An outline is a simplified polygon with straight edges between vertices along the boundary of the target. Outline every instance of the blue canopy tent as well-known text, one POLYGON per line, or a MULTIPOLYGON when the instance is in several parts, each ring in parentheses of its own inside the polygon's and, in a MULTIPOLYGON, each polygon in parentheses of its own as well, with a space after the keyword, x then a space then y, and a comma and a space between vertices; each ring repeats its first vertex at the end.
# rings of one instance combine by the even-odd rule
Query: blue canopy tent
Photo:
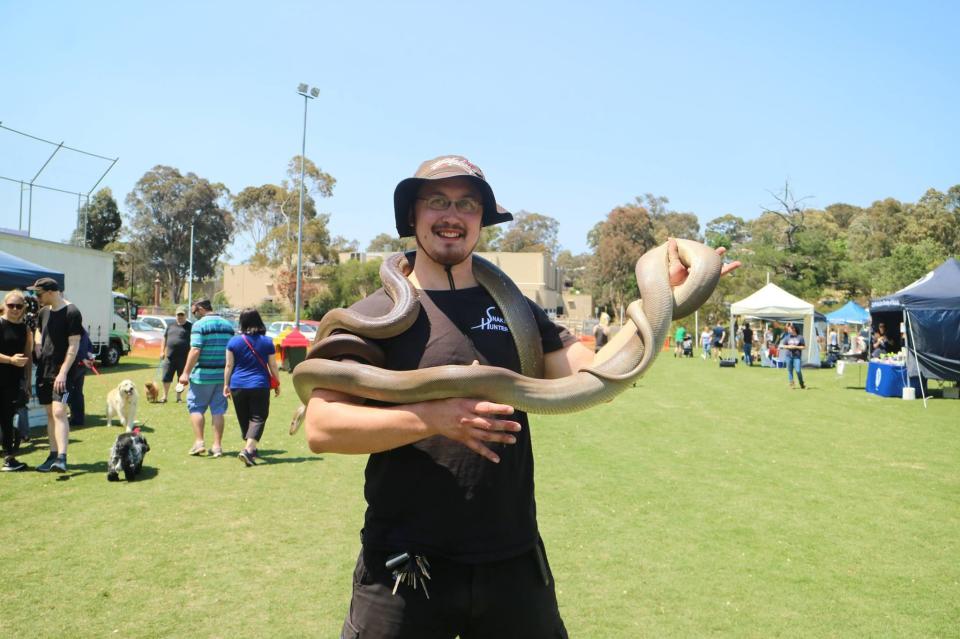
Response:
POLYGON ((851 300, 846 303, 843 307, 826 315, 827 324, 854 325, 861 325, 869 323, 870 319, 870 315, 865 309, 855 302, 851 300))
POLYGON ((28 261, 0 250, 0 290, 11 290, 17 288, 23 289, 34 284, 36 280, 42 277, 50 277, 56 280, 63 290, 64 286, 64 274, 28 261))
POLYGON ((897 326, 893 320, 903 322, 909 356, 907 360, 909 376, 921 376, 934 379, 960 381, 960 262, 951 258, 922 278, 899 291, 886 297, 871 301, 870 312, 874 322, 885 321, 888 326, 897 326))

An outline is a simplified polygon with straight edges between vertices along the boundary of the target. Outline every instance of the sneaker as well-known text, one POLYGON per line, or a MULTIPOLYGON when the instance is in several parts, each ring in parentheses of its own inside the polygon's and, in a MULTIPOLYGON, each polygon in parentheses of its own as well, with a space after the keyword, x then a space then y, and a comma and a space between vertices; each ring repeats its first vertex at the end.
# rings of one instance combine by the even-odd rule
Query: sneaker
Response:
POLYGON ((50 472, 53 465, 57 460, 56 454, 50 454, 44 462, 37 466, 36 471, 44 473, 50 472))
POLYGON ((214 458, 219 458, 223 456, 222 448, 218 447, 213 447, 210 451, 210 456, 214 458))
POLYGON ((66 460, 61 458, 57 458, 50 466, 50 470, 55 472, 62 473, 67 472, 67 467, 66 460))
POLYGON ((198 456, 206 454, 206 449, 203 442, 196 442, 190 450, 188 454, 192 456, 198 456))
POLYGON ((258 448, 250 453, 253 460, 257 463, 266 463, 267 460, 261 456, 258 448))
POLYGON ((28 468, 26 464, 17 460, 13 457, 8 457, 5 461, 2 467, 0 467, 0 471, 9 472, 14 472, 23 471, 28 468))
POLYGON ((248 467, 254 466, 256 464, 255 459, 255 455, 249 451, 243 448, 238 455, 238 458, 248 467))

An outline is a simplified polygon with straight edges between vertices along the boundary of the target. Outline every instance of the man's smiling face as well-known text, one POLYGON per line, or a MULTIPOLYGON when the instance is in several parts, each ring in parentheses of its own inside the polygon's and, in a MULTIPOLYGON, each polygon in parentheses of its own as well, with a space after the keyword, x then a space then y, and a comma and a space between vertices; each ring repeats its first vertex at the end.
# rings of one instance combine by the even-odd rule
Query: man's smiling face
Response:
POLYGON ((474 185, 470 179, 459 177, 426 182, 419 188, 413 209, 414 225, 417 244, 432 260, 442 265, 454 265, 462 262, 469 257, 479 240, 483 206, 482 193, 474 185), (436 210, 428 206, 428 201, 439 196, 446 198, 451 203, 445 210, 436 210), (473 212, 463 212, 455 203, 472 198, 478 205, 473 212))

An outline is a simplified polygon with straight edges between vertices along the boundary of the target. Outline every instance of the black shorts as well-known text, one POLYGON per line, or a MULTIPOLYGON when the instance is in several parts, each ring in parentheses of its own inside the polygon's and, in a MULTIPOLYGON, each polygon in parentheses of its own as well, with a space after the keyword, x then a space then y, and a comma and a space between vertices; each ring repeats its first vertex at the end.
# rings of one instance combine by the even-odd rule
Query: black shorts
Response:
POLYGON ((37 392, 37 400, 40 405, 48 405, 54 402, 68 403, 69 399, 69 395, 75 390, 75 384, 69 377, 63 393, 57 393, 54 389, 54 379, 38 379, 36 384, 37 392))
POLYGON ((372 637, 383 639, 452 639, 458 636, 464 639, 495 637, 499 639, 564 639, 568 637, 558 610, 553 580, 542 544, 512 559, 480 564, 466 564, 428 557, 430 578, 426 580, 429 600, 419 585, 416 589, 402 582, 394 595, 395 578, 384 565, 388 556, 395 554, 363 549, 359 556, 353 578, 353 594, 348 615, 341 633, 341 639, 372 637))
POLYGON ((164 359, 162 367, 162 382, 167 383, 174 381, 175 375, 178 379, 184 370, 187 357, 186 355, 180 356, 175 355, 164 359))

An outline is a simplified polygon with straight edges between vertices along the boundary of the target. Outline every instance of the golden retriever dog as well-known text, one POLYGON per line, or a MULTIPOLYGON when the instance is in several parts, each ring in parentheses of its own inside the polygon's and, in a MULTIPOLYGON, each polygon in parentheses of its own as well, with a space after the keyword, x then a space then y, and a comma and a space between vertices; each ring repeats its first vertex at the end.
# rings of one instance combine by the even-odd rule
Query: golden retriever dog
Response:
POLYGON ((150 403, 157 403, 159 396, 159 389, 156 383, 149 381, 144 384, 146 400, 150 403))
POLYGON ((138 395, 135 384, 130 379, 124 379, 118 386, 107 393, 106 412, 107 426, 112 426, 113 417, 117 417, 128 433, 133 429, 137 409, 138 395))

